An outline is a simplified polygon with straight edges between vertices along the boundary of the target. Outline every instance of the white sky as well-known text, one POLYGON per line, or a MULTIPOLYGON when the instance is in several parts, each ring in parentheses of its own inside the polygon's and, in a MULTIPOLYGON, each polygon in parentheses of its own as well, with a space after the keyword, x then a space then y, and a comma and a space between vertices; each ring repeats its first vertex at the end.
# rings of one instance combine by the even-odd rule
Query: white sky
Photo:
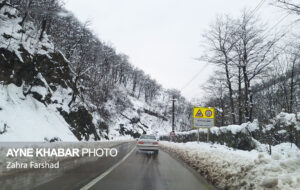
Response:
MULTIPOLYGON (((201 46, 203 33, 214 20, 217 14, 227 14, 237 17, 243 8, 249 8, 252 10, 258 5, 261 0, 66 0, 66 8, 71 11, 82 21, 91 20, 92 24, 90 28, 98 35, 101 40, 113 45, 118 51, 128 55, 132 64, 143 70, 166 88, 175 88, 180 90, 197 73, 202 69, 205 63, 194 60, 202 55, 203 50, 201 46)), ((182 90, 182 94, 190 100, 196 97, 203 97, 203 92, 200 86, 206 82, 213 70, 212 66, 208 66, 195 80, 182 90)), ((273 7, 269 4, 270 0, 266 0, 263 5, 257 12, 262 18, 262 20, 268 22, 271 27, 287 13, 277 8, 273 7)), ((288 17, 279 25, 284 25, 292 19, 288 17)))

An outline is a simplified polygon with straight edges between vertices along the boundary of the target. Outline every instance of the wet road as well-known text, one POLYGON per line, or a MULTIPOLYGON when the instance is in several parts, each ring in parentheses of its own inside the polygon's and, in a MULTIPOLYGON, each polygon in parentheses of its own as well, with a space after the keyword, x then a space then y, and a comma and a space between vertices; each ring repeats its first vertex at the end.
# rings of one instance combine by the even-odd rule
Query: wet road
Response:
POLYGON ((135 142, 133 143, 126 143, 119 145, 115 147, 118 151, 118 156, 113 158, 111 157, 105 157, 97 159, 93 158, 86 158, 70 160, 66 162, 60 162, 60 169, 42 169, 38 170, 34 169, 28 170, 23 170, 19 172, 12 175, 0 175, 0 190, 24 190, 28 189, 59 190, 68 190, 79 189, 88 183, 102 173, 108 170, 109 168, 117 163, 133 148, 135 147, 135 142))
POLYGON ((57 174, 44 172, 43 173, 31 172, 16 176, 14 178, 0 179, 2 188, 9 189, 41 189, 45 190, 49 189, 76 189, 113 190, 187 190, 202 190, 215 189, 193 170, 181 162, 173 158, 168 154, 160 150, 158 155, 152 154, 154 153, 136 151, 135 144, 126 143, 117 147, 119 152, 118 156, 114 158, 102 158, 98 160, 80 164, 74 163, 76 167, 74 167, 60 171, 57 174))
POLYGON ((194 171, 180 162, 174 159, 164 152, 160 151, 158 155, 153 154, 144 152, 131 154, 121 165, 106 176, 92 187, 91 189, 96 190, 102 189, 117 190, 125 189, 136 190, 204 190, 213 189, 205 180, 194 171))

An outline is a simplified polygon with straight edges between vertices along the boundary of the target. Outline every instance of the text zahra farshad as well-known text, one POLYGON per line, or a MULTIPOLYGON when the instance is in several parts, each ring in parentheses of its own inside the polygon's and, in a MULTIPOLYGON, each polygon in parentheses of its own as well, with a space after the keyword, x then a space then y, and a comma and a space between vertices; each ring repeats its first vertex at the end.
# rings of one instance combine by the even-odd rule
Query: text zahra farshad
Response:
POLYGON ((115 148, 9 148, 7 152, 6 157, 80 157, 84 156, 95 157, 105 157, 103 156, 109 157, 113 157, 117 156, 118 152, 119 151, 115 148))

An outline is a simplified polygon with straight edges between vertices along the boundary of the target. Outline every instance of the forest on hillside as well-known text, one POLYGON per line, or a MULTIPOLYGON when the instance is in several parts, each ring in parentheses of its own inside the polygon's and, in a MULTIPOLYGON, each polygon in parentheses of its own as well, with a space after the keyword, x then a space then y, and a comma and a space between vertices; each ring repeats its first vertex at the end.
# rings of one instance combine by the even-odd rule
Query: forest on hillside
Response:
POLYGON ((81 23, 73 14, 65 9, 63 1, 55 0, 10 0, 8 1, 3 1, 2 4, 8 3, 15 8, 20 11, 23 18, 20 24, 22 25, 25 21, 32 21, 39 30, 38 37, 42 39, 44 33, 48 34, 50 38, 54 43, 54 48, 62 52, 70 63, 72 71, 75 76, 74 80, 75 84, 74 88, 79 89, 73 95, 73 100, 70 104, 74 103, 76 98, 87 98, 82 96, 86 95, 92 101, 98 105, 106 101, 110 95, 110 91, 118 84, 122 84, 126 87, 130 86, 133 96, 144 99, 151 102, 162 88, 156 81, 139 69, 131 65, 128 60, 128 56, 123 54, 118 54, 114 48, 101 41, 89 28, 90 22, 81 23))
MULTIPOLYGON (((54 73, 49 72, 44 68, 51 67, 46 63, 38 62, 43 68, 43 76, 50 75, 51 80, 47 80, 45 86, 48 92, 45 99, 40 98, 41 94, 37 93, 35 89, 42 81, 37 82, 39 76, 34 76, 31 81, 24 81, 24 76, 16 72, 8 62, 3 65, 5 71, 8 67, 7 76, 3 79, 5 85, 12 83, 22 87, 24 96, 31 95, 47 106, 51 104, 59 105, 57 101, 53 100, 54 92, 59 90, 57 81, 70 76, 71 80, 65 88, 72 88, 63 96, 68 96, 67 102, 68 112, 63 112, 61 108, 57 108, 72 129, 78 139, 90 139, 90 133, 94 133, 95 139, 99 141, 100 136, 107 138, 108 133, 118 131, 122 135, 139 135, 147 130, 152 130, 151 125, 158 129, 162 124, 166 130, 171 125, 172 109, 171 99, 177 99, 175 113, 176 130, 186 130, 190 127, 189 122, 191 110, 191 104, 175 89, 166 89, 142 70, 132 65, 127 55, 117 52, 115 48, 100 40, 98 36, 94 34, 90 28, 91 23, 89 21, 82 23, 69 11, 65 9, 63 0, 0 0, 0 9, 3 13, 3 23, 7 23, 12 29, 21 28, 16 31, 10 31, 2 30, 4 40, 0 42, 4 52, 11 51, 12 55, 5 55, 3 59, 19 59, 22 63, 23 55, 17 56, 12 54, 22 50, 27 43, 31 53, 30 58, 24 61, 35 64, 35 60, 30 60, 41 51, 59 52, 67 62, 70 73, 55 73, 57 68, 53 68, 54 73), (158 119, 160 123, 155 123, 151 117, 158 119), (16 78, 21 78, 18 83, 13 82, 16 78), (43 42, 50 46, 44 47, 43 42), (12 19, 20 21, 15 23, 12 19), (9 74, 11 72, 12 80, 9 74)), ((55 55, 49 61, 60 62, 54 59, 55 55)), ((30 65, 24 69, 32 69, 30 65)))
MULTIPOLYGON (((274 6, 285 11, 286 15, 274 25, 267 25, 254 10, 244 9, 238 17, 233 17, 229 15, 223 15, 216 17, 215 21, 210 25, 208 30, 203 34, 204 44, 206 51, 200 59, 217 66, 215 73, 204 87, 207 93, 208 100, 205 105, 217 108, 217 115, 216 126, 224 126, 230 124, 240 124, 257 119, 262 122, 267 123, 269 119, 274 117, 281 112, 296 113, 300 111, 300 38, 299 33, 291 31, 286 28, 275 29, 288 15, 299 15, 300 11, 299 5, 293 1, 276 0, 271 2, 270 6, 274 6)), ((289 24, 297 28, 299 25, 299 19, 289 24)))
MULTIPOLYGON (((223 126, 231 124, 240 124, 257 119, 265 123, 282 111, 295 114, 299 111, 300 83, 300 36, 285 30, 285 31, 272 32, 276 25, 272 26, 263 23, 262 19, 252 10, 245 8, 237 18, 227 15, 217 16, 210 26, 208 30, 203 32, 204 46, 206 51, 201 54, 200 60, 218 66, 205 87, 207 101, 200 106, 216 107, 216 126, 223 126)), ((145 102, 150 105, 154 102, 156 103, 150 111, 159 113, 171 120, 172 114, 171 99, 176 99, 175 120, 176 129, 180 131, 192 129, 190 124, 192 109, 192 104, 185 99, 178 90, 173 89, 169 90, 164 88, 142 70, 132 65, 127 55, 117 52, 115 48, 100 40, 91 30, 89 21, 82 23, 69 11, 65 9, 63 0, 1 0, 0 9, 4 6, 12 7, 18 10, 21 20, 18 24, 26 31, 30 29, 26 22, 32 22, 37 29, 33 37, 42 40, 46 34, 53 44, 53 49, 62 53, 68 62, 73 78, 71 99, 68 103, 69 108, 76 107, 83 102, 90 113, 96 112, 100 114, 103 121, 107 122, 112 121, 112 110, 107 108, 107 103, 113 101, 119 114, 127 108, 132 106, 128 96, 130 96, 145 102)), ((289 14, 299 15, 299 5, 281 0, 274 0, 271 5, 284 10, 289 14)), ((107 124, 101 124, 102 128, 107 128, 107 124)), ((297 20, 293 25, 299 24, 297 20)))

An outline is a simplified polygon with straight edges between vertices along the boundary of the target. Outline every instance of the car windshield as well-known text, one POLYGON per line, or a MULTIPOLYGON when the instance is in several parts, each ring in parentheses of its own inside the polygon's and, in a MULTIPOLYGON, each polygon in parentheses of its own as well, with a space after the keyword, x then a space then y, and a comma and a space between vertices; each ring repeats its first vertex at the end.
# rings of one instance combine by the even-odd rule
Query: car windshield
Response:
POLYGON ((144 139, 151 139, 156 140, 155 136, 153 135, 143 135, 139 138, 144 139))

